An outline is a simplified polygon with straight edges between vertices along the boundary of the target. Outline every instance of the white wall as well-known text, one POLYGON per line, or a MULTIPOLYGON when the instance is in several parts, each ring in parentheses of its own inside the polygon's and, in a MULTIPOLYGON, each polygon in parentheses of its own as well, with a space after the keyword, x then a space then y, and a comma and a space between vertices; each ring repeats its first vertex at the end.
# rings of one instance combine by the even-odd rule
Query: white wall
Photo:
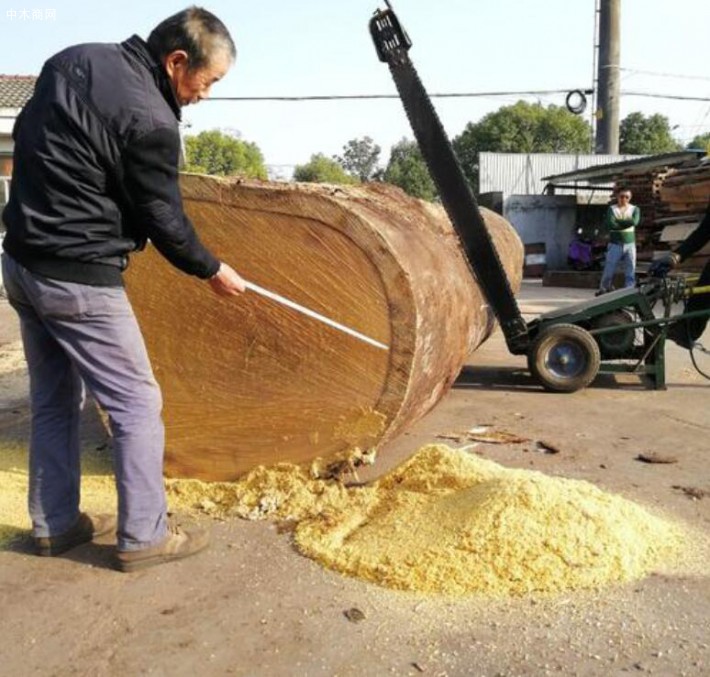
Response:
POLYGON ((566 269, 568 247, 575 234, 576 227, 577 199, 573 196, 515 195, 510 195, 504 201, 504 217, 512 223, 522 240, 523 244, 545 243, 546 249, 546 264, 548 269, 566 269))
POLYGON ((0 136, 5 135, 11 135, 15 120, 21 109, 19 108, 0 108, 0 136))

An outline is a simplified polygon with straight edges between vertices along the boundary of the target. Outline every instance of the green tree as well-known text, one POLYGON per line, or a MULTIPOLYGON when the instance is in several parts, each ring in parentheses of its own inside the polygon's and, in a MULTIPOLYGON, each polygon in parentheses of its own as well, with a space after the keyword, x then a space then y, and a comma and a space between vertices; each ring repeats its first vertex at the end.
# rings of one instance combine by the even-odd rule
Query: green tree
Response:
POLYGON ((563 107, 552 105, 531 104, 521 100, 510 106, 505 106, 485 116, 478 122, 470 122, 459 136, 453 139, 452 144, 466 175, 474 190, 478 191, 478 153, 483 152, 536 153, 574 153, 589 151, 591 130, 588 122, 563 107))
POLYGON ((343 148, 343 155, 334 158, 350 175, 355 177, 364 182, 372 180, 377 169, 381 148, 368 135, 359 139, 351 139, 343 148))
POLYGON ((624 154, 632 154, 649 155, 676 151, 682 148, 681 144, 672 137, 668 118, 660 114, 654 114, 647 117, 639 112, 632 112, 621 121, 619 133, 620 141, 620 152, 624 154))
POLYGON ((241 140, 217 130, 203 131, 195 136, 187 136, 185 140, 186 171, 223 176, 241 175, 250 178, 267 179, 267 172, 262 153, 256 144, 241 140))
POLYGON ((349 175, 337 161, 319 153, 312 155, 308 163, 296 166, 293 177, 295 181, 319 183, 352 184, 356 182, 356 179, 349 175))
POLYGON ((704 150, 706 154, 710 154, 710 132, 704 134, 695 136, 692 141, 687 145, 687 149, 695 149, 704 150))
POLYGON ((437 195, 436 187, 430 176, 426 165, 417 144, 413 141, 404 138, 392 147, 389 161, 383 176, 385 182, 398 186, 412 196, 431 201, 435 199, 437 195))

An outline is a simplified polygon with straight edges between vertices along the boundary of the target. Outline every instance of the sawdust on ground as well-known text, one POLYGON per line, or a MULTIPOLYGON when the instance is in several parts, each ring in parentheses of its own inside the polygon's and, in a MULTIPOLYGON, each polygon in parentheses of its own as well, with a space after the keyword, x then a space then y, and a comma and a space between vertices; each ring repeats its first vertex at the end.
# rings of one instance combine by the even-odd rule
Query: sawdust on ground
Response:
POLYGON ((0 409, 10 407, 14 403, 23 399, 28 387, 28 377, 22 342, 18 340, 0 347, 0 409))
MULTIPOLYGON (((0 448, 0 548, 5 547, 19 537, 25 534, 30 527, 30 522, 27 513, 28 466, 26 445, 16 444, 3 444, 0 448)), ((117 508, 114 480, 109 460, 104 455, 85 453, 82 457, 82 483, 81 487, 82 509, 96 513, 116 512, 117 508)))
MULTIPOLYGON (((173 510, 202 513, 218 518, 268 519, 292 522, 294 543, 299 551, 335 571, 395 589, 460 596, 475 593, 506 595, 586 589, 639 579, 656 570, 670 571, 690 561, 690 545, 705 539, 671 520, 661 518, 629 500, 604 492, 588 482, 551 477, 535 471, 509 469, 464 451, 432 444, 370 486, 351 487, 314 476, 315 469, 285 464, 256 468, 238 482, 207 483, 194 480, 167 480, 168 499, 173 510)), ((0 473, 2 527, 0 538, 9 539, 28 527, 25 514, 26 473, 19 447, 6 458, 0 473)), ((111 470, 93 458, 86 466, 82 486, 83 507, 90 510, 116 509, 111 470)))

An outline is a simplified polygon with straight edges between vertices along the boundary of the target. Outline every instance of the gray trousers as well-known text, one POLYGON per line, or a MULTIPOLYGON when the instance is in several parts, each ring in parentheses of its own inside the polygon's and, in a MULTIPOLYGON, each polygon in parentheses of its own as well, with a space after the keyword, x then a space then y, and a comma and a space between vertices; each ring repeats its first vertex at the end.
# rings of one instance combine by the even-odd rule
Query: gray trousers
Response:
POLYGON ((123 288, 93 286, 45 278, 30 272, 7 255, 2 254, 2 271, 8 299, 20 317, 22 338, 30 375, 31 427, 29 465, 29 509, 35 537, 43 537, 60 534, 69 529, 78 517, 80 500, 80 454, 79 423, 84 397, 84 384, 108 415, 114 444, 114 466, 118 498, 118 546, 120 550, 137 550, 159 543, 167 535, 166 502, 163 478, 164 429, 161 417, 162 401, 159 387, 153 375, 140 329, 123 288))

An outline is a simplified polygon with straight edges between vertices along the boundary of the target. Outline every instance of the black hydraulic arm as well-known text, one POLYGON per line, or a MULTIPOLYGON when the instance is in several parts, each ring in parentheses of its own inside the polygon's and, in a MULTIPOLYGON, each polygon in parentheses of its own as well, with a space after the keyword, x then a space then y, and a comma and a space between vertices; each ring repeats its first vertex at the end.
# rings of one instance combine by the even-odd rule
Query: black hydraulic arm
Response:
POLYGON ((431 101, 408 55, 408 51, 412 44, 393 11, 390 3, 386 1, 388 9, 377 11, 370 22, 370 30, 380 61, 387 62, 423 157, 438 188, 442 202, 461 241, 470 267, 498 319, 510 351, 517 354, 526 352, 528 347, 528 331, 489 233, 479 210, 478 205, 431 101))

